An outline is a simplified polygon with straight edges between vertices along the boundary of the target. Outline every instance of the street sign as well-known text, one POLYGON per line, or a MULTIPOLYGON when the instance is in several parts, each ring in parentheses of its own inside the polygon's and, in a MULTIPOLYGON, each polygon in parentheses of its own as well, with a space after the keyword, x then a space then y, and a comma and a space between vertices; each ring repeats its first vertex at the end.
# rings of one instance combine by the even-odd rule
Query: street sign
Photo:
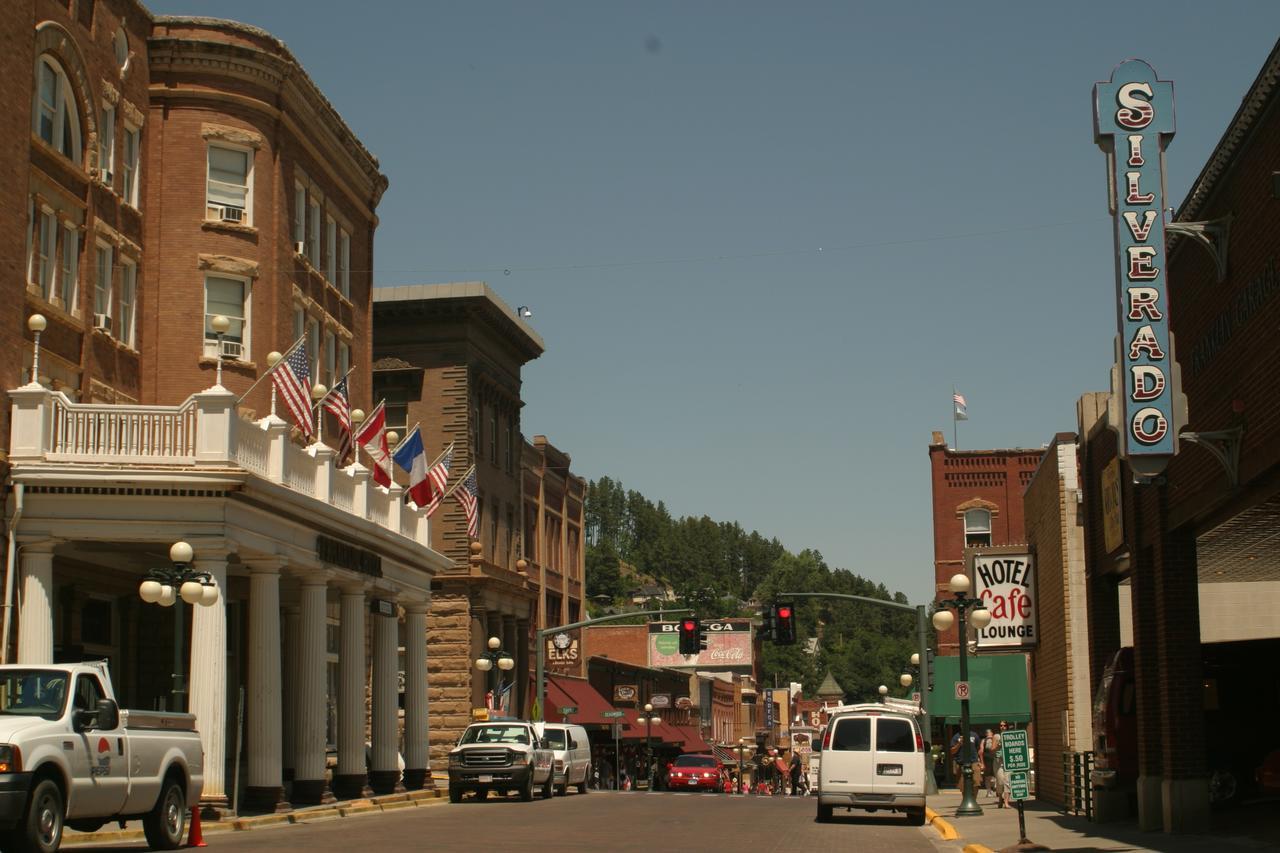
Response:
POLYGON ((1024 771, 1008 773, 1010 796, 1011 800, 1020 801, 1029 799, 1029 789, 1028 772, 1024 771))
POLYGON ((623 711, 612 710, 608 711, 601 712, 601 716, 605 718, 621 718, 625 716, 623 711))
POLYGON ((921 692, 913 692, 911 695, 911 701, 918 705, 920 704, 921 700, 921 692))
POLYGON ((1025 773, 1030 770, 1027 730, 1009 730, 1001 733, 1001 756, 1005 770, 1011 774, 1019 772, 1025 773))
POLYGON ((558 708, 560 715, 565 716, 577 713, 579 709, 577 706, 562 706, 558 708))
POLYGON ((612 738, 616 741, 622 737, 622 729, 623 727, 621 723, 614 723, 611 727, 612 738))
POLYGON ((955 684, 955 698, 958 700, 966 700, 970 698, 970 684, 966 681, 957 681, 955 684))

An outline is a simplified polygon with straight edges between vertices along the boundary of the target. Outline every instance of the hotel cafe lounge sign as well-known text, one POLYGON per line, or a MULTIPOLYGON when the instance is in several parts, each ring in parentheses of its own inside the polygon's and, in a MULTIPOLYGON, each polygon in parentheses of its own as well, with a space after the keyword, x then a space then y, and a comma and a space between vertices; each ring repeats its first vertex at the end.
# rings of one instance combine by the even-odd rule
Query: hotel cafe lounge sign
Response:
POLYGON ((1136 476, 1157 477, 1178 450, 1178 430, 1186 421, 1186 407, 1170 329, 1166 275, 1165 196, 1163 181, 1163 154, 1175 131, 1172 81, 1160 81, 1149 64, 1137 59, 1123 62, 1114 69, 1110 80, 1094 85, 1094 139, 1107 155, 1109 206, 1114 219, 1118 321, 1109 416, 1110 425, 1120 433, 1119 455, 1127 459, 1136 476))

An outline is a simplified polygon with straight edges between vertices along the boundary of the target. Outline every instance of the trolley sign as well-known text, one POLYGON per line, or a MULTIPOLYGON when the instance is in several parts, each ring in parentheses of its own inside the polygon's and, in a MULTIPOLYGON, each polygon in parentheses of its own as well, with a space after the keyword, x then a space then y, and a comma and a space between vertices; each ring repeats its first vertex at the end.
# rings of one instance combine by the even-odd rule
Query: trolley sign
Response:
POLYGON ((1029 782, 1028 777, 1030 766, 1027 731, 1023 730, 1010 730, 1001 734, 1001 755, 1004 767, 1008 774, 1011 799, 1021 801, 1029 798, 1029 782))

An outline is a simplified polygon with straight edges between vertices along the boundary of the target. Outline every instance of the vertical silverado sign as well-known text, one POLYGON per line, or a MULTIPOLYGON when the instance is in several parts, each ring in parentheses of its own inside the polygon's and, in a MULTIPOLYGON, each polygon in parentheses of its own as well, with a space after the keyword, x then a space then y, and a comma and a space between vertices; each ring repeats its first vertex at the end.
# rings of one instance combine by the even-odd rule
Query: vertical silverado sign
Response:
POLYGON ((1121 435, 1120 452, 1138 476, 1159 475, 1178 449, 1177 429, 1185 422, 1185 407, 1170 329, 1167 299, 1163 153, 1175 130, 1172 81, 1159 81, 1153 69, 1142 60, 1127 60, 1115 68, 1109 81, 1094 86, 1094 139, 1107 155, 1109 206, 1114 219, 1118 308, 1116 362, 1112 372, 1112 404, 1108 419, 1121 435))

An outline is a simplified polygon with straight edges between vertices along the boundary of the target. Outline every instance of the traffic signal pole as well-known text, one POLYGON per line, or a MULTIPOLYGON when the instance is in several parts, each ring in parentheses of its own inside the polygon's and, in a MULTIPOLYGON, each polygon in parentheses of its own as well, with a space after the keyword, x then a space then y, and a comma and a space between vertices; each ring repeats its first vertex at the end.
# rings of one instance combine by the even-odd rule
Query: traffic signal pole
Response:
POLYGON ((642 616, 692 612, 687 609, 665 609, 659 610, 634 611, 592 618, 564 625, 541 629, 536 632, 536 670, 534 719, 540 722, 545 720, 545 639, 554 634, 596 624, 642 616))

